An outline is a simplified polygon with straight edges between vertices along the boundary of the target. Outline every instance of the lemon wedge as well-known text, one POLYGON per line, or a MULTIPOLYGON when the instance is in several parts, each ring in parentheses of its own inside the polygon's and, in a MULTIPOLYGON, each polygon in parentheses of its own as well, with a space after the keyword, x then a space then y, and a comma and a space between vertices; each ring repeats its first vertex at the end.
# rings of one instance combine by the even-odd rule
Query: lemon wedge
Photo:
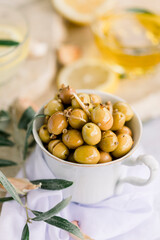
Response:
POLYGON ((53 5, 58 12, 66 18, 71 21, 75 23, 82 24, 88 24, 92 22, 95 15, 100 13, 106 11, 111 8, 113 4, 112 0, 86 0, 52 0, 53 5))
POLYGON ((59 74, 57 80, 57 84, 59 89, 63 83, 64 85, 68 86, 69 85, 76 89, 94 89, 107 92, 114 92, 117 88, 119 80, 119 79, 116 73, 114 73, 104 61, 97 59, 81 59, 77 61, 62 69, 59 74))

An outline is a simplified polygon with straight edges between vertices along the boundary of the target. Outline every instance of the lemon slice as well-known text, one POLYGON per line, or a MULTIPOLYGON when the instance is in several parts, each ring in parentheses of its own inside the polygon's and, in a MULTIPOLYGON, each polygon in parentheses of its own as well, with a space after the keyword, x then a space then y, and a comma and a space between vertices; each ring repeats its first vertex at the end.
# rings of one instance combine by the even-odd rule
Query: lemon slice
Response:
POLYGON ((113 0, 69 0, 52 0, 53 5, 57 11, 61 14, 66 18, 75 23, 83 24, 87 24, 91 23, 95 15, 96 14, 106 11, 111 8, 113 4, 113 0))
POLYGON ((67 86, 69 85, 76 89, 94 89, 107 92, 113 92, 116 90, 119 80, 117 74, 113 72, 105 62, 101 60, 97 59, 81 59, 66 67, 62 69, 59 75, 58 74, 57 82, 58 88, 60 88, 62 84, 63 84, 67 86))

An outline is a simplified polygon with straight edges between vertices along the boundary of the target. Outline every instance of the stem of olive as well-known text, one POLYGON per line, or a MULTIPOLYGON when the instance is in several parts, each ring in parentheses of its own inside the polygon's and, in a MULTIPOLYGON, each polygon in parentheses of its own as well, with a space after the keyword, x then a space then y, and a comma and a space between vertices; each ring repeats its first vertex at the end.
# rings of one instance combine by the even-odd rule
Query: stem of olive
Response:
POLYGON ((62 101, 59 97, 57 101, 60 103, 62 103, 62 101))
POLYGON ((78 120, 82 121, 86 123, 87 121, 84 119, 80 117, 73 116, 66 114, 65 116, 69 118, 77 119, 78 120))
POLYGON ((68 117, 73 118, 79 120, 80 120, 86 123, 87 121, 85 119, 78 117, 74 116, 70 116, 68 117))
POLYGON ((68 130, 67 129, 63 129, 62 133, 63 132, 65 134, 66 134, 68 130))
POLYGON ((23 152, 24 146, 23 141, 24 143, 23 139, 23 135, 22 134, 18 128, 17 113, 15 109, 16 108, 11 107, 10 110, 12 121, 13 131, 13 135, 14 141, 16 144, 17 153, 18 153, 20 160, 20 164, 22 165, 22 169, 24 176, 25 178, 26 176, 26 171, 23 159, 23 152))
POLYGON ((109 101, 105 104, 107 105, 107 109, 109 110, 112 115, 113 113, 113 107, 111 101, 109 101))
POLYGON ((90 112, 89 111, 82 101, 81 100, 77 95, 76 93, 73 93, 73 95, 76 99, 79 104, 89 117, 91 116, 90 112))
POLYGON ((53 134, 51 134, 50 139, 52 139, 53 140, 57 138, 57 136, 53 134))
POLYGON ((25 207, 27 219, 28 224, 29 223, 31 223, 31 218, 29 216, 28 211, 29 209, 27 205, 27 195, 25 195, 25 207))

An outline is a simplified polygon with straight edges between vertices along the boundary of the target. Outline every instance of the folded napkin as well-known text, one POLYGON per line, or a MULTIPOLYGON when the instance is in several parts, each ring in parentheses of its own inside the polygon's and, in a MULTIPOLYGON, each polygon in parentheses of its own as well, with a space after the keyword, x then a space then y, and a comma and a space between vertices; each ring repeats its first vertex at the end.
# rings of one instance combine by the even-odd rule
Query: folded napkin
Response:
MULTIPOLYGON (((58 215, 71 221, 76 220, 78 221, 83 232, 95 240, 160 240, 160 210, 159 213, 156 207, 156 202, 160 195, 159 186, 160 178, 157 178, 154 182, 147 186, 143 187, 137 187, 127 184, 125 184, 122 194, 118 196, 114 196, 100 203, 92 205, 83 205, 75 203, 71 203, 58 215)), ((26 214, 24 209, 15 201, 11 201, 3 204, 0 220, 0 240, 20 240, 22 231, 26 221, 26 214)), ((41 211, 47 211, 63 199, 62 191, 50 191, 39 189, 31 191, 28 195, 28 204, 30 209, 41 211)), ((41 149, 37 146, 35 150, 27 161, 26 164, 26 170, 27 178, 31 180, 49 178, 54 178, 53 174, 48 167, 44 159, 41 149)), ((35 222, 29 224, 30 234, 30 240, 70 240, 68 233, 55 227, 42 222, 35 222)), ((143 166, 138 166, 134 167, 129 167, 128 174, 139 176, 144 178, 148 176, 148 169, 143 166)), ((23 177, 23 171, 21 170, 17 176, 18 177, 23 177)), ((137 155, 143 151, 137 151, 137 155)))

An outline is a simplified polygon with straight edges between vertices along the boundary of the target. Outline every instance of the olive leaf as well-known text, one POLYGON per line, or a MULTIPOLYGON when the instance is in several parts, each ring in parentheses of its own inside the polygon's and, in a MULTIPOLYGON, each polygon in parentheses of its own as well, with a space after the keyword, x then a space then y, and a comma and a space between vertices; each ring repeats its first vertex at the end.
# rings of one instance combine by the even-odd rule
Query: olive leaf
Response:
POLYGON ((6 138, 2 137, 0 139, 0 146, 11 146, 9 147, 14 146, 14 143, 10 140, 6 138))
POLYGON ((5 198, 0 198, 0 203, 1 203, 13 200, 13 198, 11 197, 3 197, 5 198))
POLYGON ((49 224, 57 227, 69 232, 78 237, 82 240, 84 240, 84 238, 79 228, 67 220, 63 218, 58 216, 56 216, 52 217, 52 218, 45 221, 45 222, 49 224))
POLYGON ((10 134, 9 133, 2 130, 0 130, 0 138, 3 137, 1 138, 6 138, 10 137, 10 134))
POLYGON ((127 11, 132 12, 138 13, 142 13, 147 14, 154 15, 154 13, 147 10, 148 9, 134 8, 127 8, 127 11))
POLYGON ((2 130, 0 130, 0 146, 13 146, 14 144, 11 140, 7 139, 10 137, 10 134, 2 130))
POLYGON ((1 171, 0 172, 0 182, 6 190, 20 205, 23 205, 21 200, 17 192, 16 191, 16 190, 13 185, 12 185, 1 171))
POLYGON ((4 159, 0 159, 0 167, 5 167, 17 165, 17 163, 10 160, 4 159))
MULTIPOLYGON (((68 198, 67 198, 58 203, 58 204, 48 211, 46 212, 44 212, 38 216, 37 216, 31 220, 38 221, 44 221, 51 218, 52 217, 57 214, 68 205, 71 199, 71 197, 70 197, 68 198)), ((34 211, 33 212, 34 214, 34 211)))
POLYGON ((6 39, 2 39, 1 41, 0 39, 0 46, 16 46, 20 44, 18 41, 10 40, 6 39))
POLYGON ((32 132, 33 123, 35 119, 41 117, 45 117, 45 115, 43 114, 38 114, 40 115, 36 115, 29 123, 27 127, 27 130, 25 140, 24 149, 23 153, 23 157, 24 161, 26 158, 28 147, 29 147, 28 140, 32 132))
POLYGON ((10 116, 8 112, 3 110, 0 110, 0 120, 6 121, 4 120, 8 121, 10 118, 10 116))
POLYGON ((28 107, 24 112, 21 117, 18 124, 18 128, 21 129, 27 130, 27 126, 28 124, 33 118, 35 114, 35 112, 32 107, 28 107))
POLYGON ((32 139, 32 140, 28 145, 29 149, 30 148, 34 147, 36 143, 34 139, 32 139))
MULTIPOLYGON (((83 240, 84 240, 84 238, 79 228, 67 220, 63 218, 58 216, 55 216, 49 219, 45 220, 45 222, 49 224, 57 227, 64 230, 69 232, 83 240)), ((33 211, 33 213, 37 216, 38 216, 43 213, 38 211, 33 211)))
POLYGON ((21 238, 21 240, 29 240, 29 229, 27 224, 27 222, 25 226, 24 226, 21 238))
POLYGON ((41 187, 42 189, 51 190, 60 190, 70 187, 73 183, 73 182, 61 179, 42 179, 38 180, 30 181, 34 184, 36 184, 36 185, 41 183, 41 187))

